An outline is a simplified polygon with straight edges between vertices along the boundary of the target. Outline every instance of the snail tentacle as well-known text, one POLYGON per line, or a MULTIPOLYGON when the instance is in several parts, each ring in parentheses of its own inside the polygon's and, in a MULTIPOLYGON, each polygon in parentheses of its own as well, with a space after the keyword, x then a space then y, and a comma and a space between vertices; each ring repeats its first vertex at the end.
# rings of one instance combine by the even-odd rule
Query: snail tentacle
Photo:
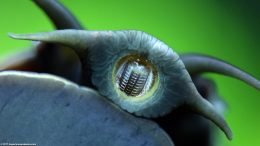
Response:
POLYGON ((25 35, 21 34, 17 34, 9 33, 8 35, 12 38, 18 39, 29 40, 41 41, 51 43, 57 43, 68 46, 73 48, 79 56, 80 57, 84 56, 84 52, 83 52, 87 47, 90 39, 93 38, 94 32, 92 31, 75 30, 71 30, 67 29, 68 30, 59 30, 51 32, 34 34, 27 34, 25 35))
POLYGON ((193 95, 193 98, 190 98, 186 104, 190 107, 196 112, 197 112, 201 115, 209 119, 214 123, 225 133, 226 137, 230 140, 232 140, 233 135, 231 130, 224 118, 221 114, 217 111, 216 110, 212 104, 202 97, 201 96, 199 93, 195 93, 195 97, 193 93, 192 97, 193 95))
POLYGON ((251 75, 242 70, 237 67, 219 59, 212 57, 203 55, 195 54, 186 54, 180 56, 186 68, 191 75, 202 74, 200 73, 208 72, 212 72, 225 75, 228 76, 233 77, 242 81, 254 87, 259 90, 260 90, 260 81, 255 78, 251 75))
POLYGON ((46 14, 51 20, 54 24, 57 29, 84 29, 79 22, 70 11, 59 2, 56 0, 33 0, 33 2, 39 6, 46 14))

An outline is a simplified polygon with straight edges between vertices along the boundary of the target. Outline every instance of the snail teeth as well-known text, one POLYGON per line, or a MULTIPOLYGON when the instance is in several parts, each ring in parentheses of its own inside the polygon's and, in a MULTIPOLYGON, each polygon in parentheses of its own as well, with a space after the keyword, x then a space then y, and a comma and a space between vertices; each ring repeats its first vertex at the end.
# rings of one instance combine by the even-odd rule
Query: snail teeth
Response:
POLYGON ((123 58, 123 59, 119 65, 116 76, 116 83, 118 88, 124 93, 128 96, 135 97, 137 97, 143 95, 149 91, 152 86, 154 78, 153 68, 147 62, 147 60, 143 60, 142 58, 130 56, 131 57, 123 58))

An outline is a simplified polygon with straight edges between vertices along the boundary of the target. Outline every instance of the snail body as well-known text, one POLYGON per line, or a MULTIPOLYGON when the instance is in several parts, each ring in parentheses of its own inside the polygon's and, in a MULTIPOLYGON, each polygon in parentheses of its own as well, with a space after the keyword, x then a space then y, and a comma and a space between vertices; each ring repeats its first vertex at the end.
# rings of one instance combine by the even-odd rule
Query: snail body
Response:
MULTIPOLYGON (((211 57, 204 56, 196 54, 186 55, 178 55, 176 51, 155 37, 145 32, 134 30, 106 31, 99 31, 85 30, 77 21, 74 16, 65 9, 60 9, 60 4, 55 1, 45 1, 35 0, 34 2, 41 7, 52 20, 57 28, 62 30, 32 34, 18 35, 20 34, 9 34, 11 38, 38 41, 41 43, 35 49, 46 51, 46 54, 51 54, 48 49, 53 45, 54 50, 58 49, 58 54, 64 54, 66 49, 74 53, 75 67, 67 76, 58 72, 53 72, 53 69, 48 70, 44 68, 38 71, 31 62, 42 60, 43 53, 39 51, 35 58, 27 62, 19 64, 7 66, 2 70, 23 70, 25 67, 34 72, 44 72, 63 77, 76 83, 81 86, 96 90, 101 96, 107 99, 117 107, 127 112, 130 116, 150 119, 160 125, 169 135, 174 143, 176 133, 171 133, 172 126, 167 121, 175 122, 173 113, 180 108, 185 108, 184 112, 180 112, 177 117, 182 119, 182 115, 193 117, 193 112, 201 115, 191 119, 200 123, 205 121, 205 119, 201 120, 202 116, 210 120, 218 126, 226 135, 228 139, 232 139, 232 132, 222 115, 212 104, 209 99, 213 97, 212 93, 216 92, 212 82, 208 82, 200 76, 206 72, 214 72, 239 79, 260 90, 260 82, 252 76, 233 66, 221 60, 211 57), (67 23, 60 23, 62 21, 67 23)), ((68 59, 65 57, 57 58, 58 62, 62 62, 68 59)), ((51 66, 47 63, 43 63, 48 67, 51 66)), ((186 121, 183 127, 185 127, 189 120, 186 121)), ((66 68, 65 71, 72 70, 66 68)), ((196 133, 191 135, 196 137, 196 133)), ((174 126, 178 127, 178 123, 174 126)), ((213 132, 209 129, 209 133, 213 132)), ((204 139, 208 140, 208 137, 204 139)), ((44 66, 37 64, 39 66, 44 66)))

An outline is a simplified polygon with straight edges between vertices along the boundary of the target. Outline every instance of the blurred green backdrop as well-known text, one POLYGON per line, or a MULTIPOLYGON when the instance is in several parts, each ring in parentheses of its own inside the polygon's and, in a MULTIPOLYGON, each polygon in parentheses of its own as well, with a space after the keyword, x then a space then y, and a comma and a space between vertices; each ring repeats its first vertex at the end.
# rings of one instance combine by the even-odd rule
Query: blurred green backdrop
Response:
MULTIPOLYGON (((249 72, 260 80, 260 2, 252 0, 228 0, 196 1, 158 0, 127 0, 123 1, 117 0, 112 1, 98 0, 88 1, 90 0, 61 0, 78 18, 86 28, 94 30, 109 30, 138 29, 149 33, 164 41, 179 53, 192 52, 196 52, 211 55, 227 61, 249 72)), ((219 87, 219 92, 225 99, 229 106, 229 110, 226 114, 228 122, 233 130, 234 136, 234 140, 230 142, 226 139, 222 133, 219 134, 219 145, 232 146, 246 146, 244 145, 256 146, 260 146, 260 116, 260 92, 237 80, 217 75, 208 75, 215 79, 219 87)), ((54 30, 47 17, 29 0, 4 0, 0 6, 0 54, 1 60, 16 52, 24 50, 23 48, 30 46, 30 42, 13 40, 7 37, 7 32, 24 33, 54 30)))

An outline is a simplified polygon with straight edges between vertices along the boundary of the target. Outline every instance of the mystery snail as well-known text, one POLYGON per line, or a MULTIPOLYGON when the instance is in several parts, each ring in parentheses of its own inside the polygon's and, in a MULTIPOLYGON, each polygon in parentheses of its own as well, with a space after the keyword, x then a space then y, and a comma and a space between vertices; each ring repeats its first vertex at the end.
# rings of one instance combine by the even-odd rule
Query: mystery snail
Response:
MULTIPOLYGON (((85 88, 90 88, 95 90, 101 97, 105 98, 120 110, 123 109, 129 117, 150 119, 155 122, 160 126, 169 134, 170 141, 175 142, 167 128, 163 118, 169 116, 174 112, 183 107, 188 111, 192 113, 196 113, 214 122, 226 135, 228 139, 232 139, 232 132, 221 113, 208 101, 212 94, 216 92, 214 83, 200 76, 205 72, 214 72, 239 79, 260 90, 260 81, 250 75, 231 65, 221 60, 211 57, 195 54, 178 55, 174 50, 162 41, 151 35, 142 31, 132 30, 105 31, 85 30, 68 10, 56 1, 47 0, 43 1, 39 0, 34 0, 35 3, 41 7, 53 22, 58 30, 33 34, 15 34, 9 33, 10 37, 17 39, 39 41, 35 48, 39 50, 34 57, 24 59, 27 61, 15 63, 1 68, 4 70, 12 70, 38 72, 50 73, 67 79, 85 88), (52 65, 45 62, 42 66, 39 60, 42 60, 45 51, 47 55, 52 55, 51 49, 57 51, 57 54, 63 54, 68 51, 73 56, 73 65, 69 64, 68 68, 74 69, 66 75, 54 72, 53 69, 45 69, 52 65), (204 96, 203 94, 204 88, 206 89, 204 96)), ((57 62, 62 62, 68 58, 62 57, 57 62)), ((20 75, 13 73, 9 73, 15 77, 20 75)), ((47 77, 48 82, 52 79, 47 77)))

